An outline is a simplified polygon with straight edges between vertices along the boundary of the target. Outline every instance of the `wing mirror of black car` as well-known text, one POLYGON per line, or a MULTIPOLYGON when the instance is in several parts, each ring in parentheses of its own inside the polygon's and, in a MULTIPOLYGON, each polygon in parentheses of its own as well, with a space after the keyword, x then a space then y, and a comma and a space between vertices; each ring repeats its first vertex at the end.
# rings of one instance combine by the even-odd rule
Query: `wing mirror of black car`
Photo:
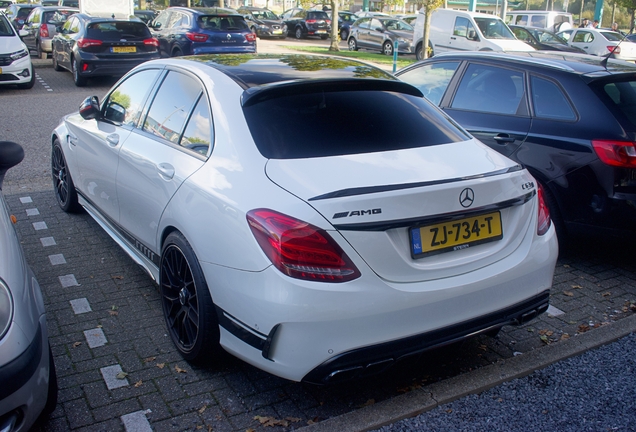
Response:
POLYGON ((87 120, 100 118, 100 109, 98 100, 97 96, 93 96, 87 98, 81 103, 79 108, 79 112, 82 117, 87 120))
POLYGON ((18 144, 13 142, 5 141, 0 141, 0 191, 2 188, 2 184, 6 173, 9 169, 18 164, 23 160, 24 156, 24 151, 22 147, 18 144))

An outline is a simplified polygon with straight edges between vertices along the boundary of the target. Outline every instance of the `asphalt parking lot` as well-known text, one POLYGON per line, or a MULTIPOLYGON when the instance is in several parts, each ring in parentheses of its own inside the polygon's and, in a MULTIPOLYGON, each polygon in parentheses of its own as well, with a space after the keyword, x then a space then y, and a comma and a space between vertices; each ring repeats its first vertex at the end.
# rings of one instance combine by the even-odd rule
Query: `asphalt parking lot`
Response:
POLYGON ((153 283, 86 213, 68 215, 58 208, 48 176, 51 125, 70 110, 50 108, 45 120, 37 121, 31 116, 17 114, 37 106, 55 107, 61 93, 76 107, 84 97, 94 94, 103 95, 113 81, 99 81, 84 89, 73 88, 70 73, 56 73, 45 63, 36 63, 39 80, 32 93, 0 92, 3 139, 11 139, 27 146, 27 159, 7 175, 3 192, 10 208, 17 219, 16 227, 28 260, 44 292, 60 389, 58 407, 41 431, 171 431, 194 430, 219 431, 281 431, 303 429, 360 430, 379 425, 380 419, 374 423, 338 423, 338 418, 370 417, 374 407, 386 407, 393 401, 418 405, 423 390, 445 385, 450 393, 472 377, 493 373, 493 367, 551 353, 566 357, 568 341, 594 334, 609 341, 616 336, 612 330, 631 320, 636 308, 636 270, 628 243, 611 240, 578 241, 557 262, 549 312, 521 327, 505 327, 496 338, 481 336, 457 345, 429 352, 382 375, 330 387, 318 387, 286 381, 261 371, 228 355, 220 359, 214 367, 193 367, 179 357, 166 332, 159 296, 153 283))

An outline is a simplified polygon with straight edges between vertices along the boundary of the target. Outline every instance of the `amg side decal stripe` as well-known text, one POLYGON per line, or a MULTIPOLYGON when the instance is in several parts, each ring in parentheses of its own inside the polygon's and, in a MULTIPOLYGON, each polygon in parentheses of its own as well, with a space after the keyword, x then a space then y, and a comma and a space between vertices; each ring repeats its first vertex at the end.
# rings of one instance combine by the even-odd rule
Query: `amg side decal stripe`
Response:
POLYGON ((536 189, 522 196, 514 199, 513 199, 481 207, 473 209, 470 211, 462 211, 446 214, 415 218, 368 223, 348 224, 334 224, 334 228, 338 230, 361 231, 385 231, 390 229, 432 224, 445 222, 459 219, 482 213, 486 213, 510 207, 522 205, 531 200, 536 194, 536 189))
POLYGON ((463 177, 441 180, 425 182, 375 186, 345 189, 328 193, 307 199, 311 201, 360 195, 377 193, 398 190, 444 184, 495 176, 519 171, 523 169, 520 164, 503 170, 500 170, 474 176, 463 177))
POLYGON ((127 231, 116 222, 109 217, 100 212, 99 211, 97 206, 85 195, 80 191, 76 189, 76 191, 84 200, 88 202, 95 211, 98 212, 100 217, 107 221, 110 226, 119 234, 121 238, 128 242, 130 246, 139 252, 145 257, 151 261, 159 268, 160 262, 160 255, 147 246, 134 236, 127 231))

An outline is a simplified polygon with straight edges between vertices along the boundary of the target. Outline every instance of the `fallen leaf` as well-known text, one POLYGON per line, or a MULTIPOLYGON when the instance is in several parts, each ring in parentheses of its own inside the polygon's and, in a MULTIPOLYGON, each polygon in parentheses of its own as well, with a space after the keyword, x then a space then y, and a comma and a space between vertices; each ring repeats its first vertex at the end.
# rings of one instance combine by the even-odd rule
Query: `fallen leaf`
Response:
POLYGON ((590 330, 590 326, 587 324, 582 324, 578 326, 578 331, 579 333, 583 333, 588 331, 590 330))
POLYGON ((541 335, 540 337, 541 341, 545 343, 545 344, 549 344, 550 342, 549 337, 545 335, 541 335))
POLYGON ((539 333, 541 335, 552 336, 554 332, 550 330, 544 329, 542 330, 540 330, 539 333))
POLYGON ((287 417, 284 419, 292 423, 296 423, 302 421, 302 419, 300 418, 291 417, 287 417))
POLYGON ((187 370, 181 368, 177 365, 175 365, 175 371, 179 373, 187 373, 187 370))
POLYGON ((203 414, 203 412, 207 409, 207 405, 205 405, 199 409, 198 412, 199 414, 203 414))
POLYGON ((118 373, 117 372, 116 378, 120 380, 121 380, 125 379, 128 375, 128 373, 122 371, 118 373))
POLYGON ((561 337, 561 340, 566 340, 570 338, 570 335, 568 333, 564 333, 561 337))
POLYGON ((285 427, 289 426, 289 422, 286 420, 279 420, 272 417, 255 416, 254 419, 259 421, 262 426, 267 427, 281 426, 285 427))
POLYGON ((165 363, 157 363, 156 366, 161 369, 163 369, 165 367, 165 363))
POLYGON ((634 312, 636 312, 636 304, 631 304, 630 306, 630 310, 634 312))
POLYGON ((603 297, 607 297, 611 296, 611 292, 606 292, 602 294, 603 297))
POLYGON ((447 409, 446 412, 447 413, 449 414, 453 412, 453 410, 451 409, 447 409))
POLYGON ((572 285, 571 288, 574 289, 582 289, 582 286, 578 285, 572 285))
POLYGON ((136 388, 140 387, 143 383, 142 380, 140 380, 138 381, 134 384, 135 389, 136 388))
POLYGON ((564 264, 563 267, 566 268, 570 268, 570 265, 566 264, 564 264))
POLYGON ((112 276, 112 279, 116 279, 120 280, 124 279, 124 277, 122 276, 117 275, 119 276, 112 276))
POLYGON ((118 314, 118 312, 116 311, 111 310, 110 312, 109 310, 109 314, 112 316, 117 316, 118 314))
POLYGON ((153 361, 157 358, 154 356, 153 357, 149 357, 145 359, 144 358, 144 363, 148 363, 153 361))
POLYGON ((103 328, 103 327, 100 323, 99 325, 98 323, 97 328, 103 328))
POLYGON ((487 351, 487 346, 482 344, 483 345, 481 345, 478 347, 480 350, 487 351))
POLYGON ((532 327, 528 327, 526 330, 529 332, 533 332, 535 331, 532 327))
POLYGON ((375 400, 373 399, 368 399, 363 405, 362 403, 362 407, 374 405, 372 404, 375 404, 375 400))
POLYGON ((573 295, 575 294, 569 291, 564 291, 563 294, 567 296, 571 297, 575 296, 573 295))
POLYGON ((111 308, 111 310, 116 310, 119 308, 115 305, 112 305, 111 308))
POLYGON ((81 345, 83 343, 81 342, 76 342, 72 344, 73 348, 75 348, 81 345))

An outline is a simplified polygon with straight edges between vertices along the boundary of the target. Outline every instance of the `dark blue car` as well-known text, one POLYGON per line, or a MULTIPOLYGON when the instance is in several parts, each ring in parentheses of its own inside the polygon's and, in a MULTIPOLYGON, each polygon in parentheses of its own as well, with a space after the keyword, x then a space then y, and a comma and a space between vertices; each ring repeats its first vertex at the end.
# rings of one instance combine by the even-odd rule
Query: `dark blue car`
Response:
POLYGON ((154 37, 159 40, 160 51, 161 57, 172 57, 186 55, 212 54, 223 53, 251 53, 256 52, 256 36, 250 29, 243 16, 233 9, 221 8, 198 8, 170 7, 162 12, 150 25, 154 37))

